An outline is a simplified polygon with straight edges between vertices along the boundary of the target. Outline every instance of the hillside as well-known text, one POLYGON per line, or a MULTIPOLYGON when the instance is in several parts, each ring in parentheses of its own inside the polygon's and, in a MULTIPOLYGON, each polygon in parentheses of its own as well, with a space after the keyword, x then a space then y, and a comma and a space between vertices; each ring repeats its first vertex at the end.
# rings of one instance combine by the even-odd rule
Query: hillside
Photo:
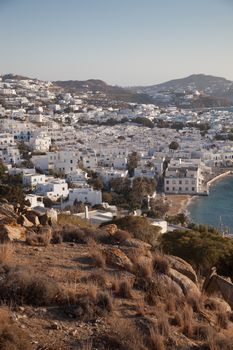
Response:
POLYGON ((129 89, 126 89, 121 87, 109 85, 101 80, 89 79, 91 80, 81 81, 74 80, 64 81, 58 81, 52 82, 56 85, 64 89, 69 92, 80 94, 90 92, 94 94, 99 95, 104 94, 108 99, 125 102, 140 103, 153 103, 153 101, 148 95, 141 93, 133 92, 129 89))
POLYGON ((182 96, 194 93, 197 91, 202 95, 200 97, 196 95, 194 103, 191 102, 191 107, 210 107, 214 106, 219 107, 232 105, 233 99, 233 82, 228 80, 224 78, 201 74, 195 74, 185 78, 173 80, 163 83, 150 86, 132 88, 132 90, 141 93, 147 94, 155 99, 155 101, 158 101, 165 96, 169 95, 173 95, 173 99, 172 102, 179 107, 179 100, 182 96), (206 100, 207 97, 210 100, 206 100))
MULTIPOLYGON (((100 228, 94 227, 79 219, 66 215, 61 215, 57 224, 53 227, 37 225, 32 226, 30 222, 36 223, 35 216, 24 211, 24 228, 27 238, 25 243, 22 236, 12 243, 0 243, 0 294, 2 302, 0 309, 0 349, 43 350, 107 350, 195 350, 199 349, 214 350, 231 349, 233 329, 231 308, 222 298, 205 295, 201 290, 201 283, 192 267, 182 259, 173 256, 163 255, 148 244, 132 237, 132 233, 119 229, 114 224, 100 228)), ((20 226, 15 220, 19 221, 19 217, 12 207, 5 203, 0 208, 1 239, 12 236, 20 226)))

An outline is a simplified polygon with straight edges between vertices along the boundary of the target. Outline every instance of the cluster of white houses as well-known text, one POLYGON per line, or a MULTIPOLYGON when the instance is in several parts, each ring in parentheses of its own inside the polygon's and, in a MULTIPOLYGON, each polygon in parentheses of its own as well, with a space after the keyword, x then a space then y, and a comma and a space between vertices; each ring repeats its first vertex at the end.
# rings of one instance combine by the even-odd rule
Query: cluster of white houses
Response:
POLYGON ((233 113, 224 111, 208 111, 201 113, 173 108, 161 111, 156 105, 128 104, 128 107, 117 108, 88 105, 86 99, 91 92, 87 92, 77 95, 54 90, 51 83, 34 80, 23 80, 11 78, 5 79, 0 78, 0 158, 7 166, 10 173, 22 173, 22 184, 33 192, 29 197, 32 205, 38 204, 37 198, 47 197, 63 206, 72 204, 78 201, 94 205, 102 203, 102 193, 88 185, 87 171, 91 170, 97 173, 105 185, 115 178, 126 178, 128 174, 128 157, 130 153, 136 152, 140 155, 140 159, 134 171, 134 177, 164 178, 164 193, 179 194, 209 194, 206 179, 214 167, 228 167, 233 165, 233 142, 229 140, 221 141, 215 140, 216 134, 228 128, 233 128, 233 113), (158 118, 166 122, 175 121, 184 123, 186 126, 180 130, 159 127, 149 128, 137 125, 133 120, 139 116, 151 120, 158 118), (204 136, 193 124, 198 125, 205 122, 209 123, 209 129, 204 136), (110 119, 116 120, 118 124, 111 126, 97 124, 110 119), (23 148, 27 147, 29 164, 25 164, 23 148), (177 142, 178 148, 173 150, 169 146, 173 140, 177 142))

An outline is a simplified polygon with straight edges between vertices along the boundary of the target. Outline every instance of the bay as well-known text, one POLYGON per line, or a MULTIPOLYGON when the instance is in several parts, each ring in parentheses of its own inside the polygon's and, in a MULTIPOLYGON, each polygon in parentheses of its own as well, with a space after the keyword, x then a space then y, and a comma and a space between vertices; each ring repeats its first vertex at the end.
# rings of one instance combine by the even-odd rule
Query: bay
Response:
POLYGON ((209 196, 198 197, 194 197, 191 201, 187 209, 191 222, 197 223, 208 224, 216 227, 222 230, 228 229, 230 233, 233 233, 233 176, 230 175, 214 183, 210 188, 209 196))

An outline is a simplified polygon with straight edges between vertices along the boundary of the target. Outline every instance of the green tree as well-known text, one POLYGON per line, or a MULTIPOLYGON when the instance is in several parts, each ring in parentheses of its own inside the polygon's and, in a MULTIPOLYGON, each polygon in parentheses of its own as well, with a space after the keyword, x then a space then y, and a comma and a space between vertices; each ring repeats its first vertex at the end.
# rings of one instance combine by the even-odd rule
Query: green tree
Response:
MULTIPOLYGON (((214 266, 223 266, 220 261, 224 261, 229 258, 229 256, 233 255, 233 239, 222 237, 216 230, 208 229, 208 226, 202 226, 201 231, 193 230, 178 230, 166 233, 161 238, 161 247, 165 253, 178 256, 182 258, 191 264, 192 264, 195 269, 200 271, 204 275, 214 266)), ((227 275, 228 271, 222 268, 221 272, 227 275)))
POLYGON ((136 238, 151 244, 155 247, 158 243, 158 238, 160 235, 160 228, 152 225, 149 219, 145 217, 133 216, 126 216, 126 217, 114 219, 111 223, 116 224, 119 229, 126 230, 130 232, 136 238))
POLYGON ((179 147, 179 143, 175 141, 172 141, 169 145, 169 149, 173 150, 177 150, 179 147))
POLYGON ((127 164, 128 169, 130 177, 131 175, 131 178, 134 174, 134 169, 137 168, 138 164, 139 160, 140 162, 140 157, 138 153, 134 151, 133 153, 132 151, 132 153, 128 155, 127 164))

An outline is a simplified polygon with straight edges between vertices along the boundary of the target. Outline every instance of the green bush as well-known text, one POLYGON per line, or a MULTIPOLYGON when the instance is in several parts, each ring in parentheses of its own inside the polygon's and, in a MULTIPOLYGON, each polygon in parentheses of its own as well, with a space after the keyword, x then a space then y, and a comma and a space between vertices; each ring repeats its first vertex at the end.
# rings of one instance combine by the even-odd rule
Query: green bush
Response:
POLYGON ((198 228, 202 231, 192 230, 178 230, 164 234, 161 238, 161 247, 165 253, 175 255, 180 257, 192 264, 194 268, 200 271, 200 273, 205 274, 209 271, 211 267, 216 266, 220 269, 222 274, 229 275, 229 268, 225 267, 223 261, 227 266, 226 262, 233 253, 233 240, 229 238, 223 237, 218 232, 218 231, 207 226, 202 226, 198 228))

